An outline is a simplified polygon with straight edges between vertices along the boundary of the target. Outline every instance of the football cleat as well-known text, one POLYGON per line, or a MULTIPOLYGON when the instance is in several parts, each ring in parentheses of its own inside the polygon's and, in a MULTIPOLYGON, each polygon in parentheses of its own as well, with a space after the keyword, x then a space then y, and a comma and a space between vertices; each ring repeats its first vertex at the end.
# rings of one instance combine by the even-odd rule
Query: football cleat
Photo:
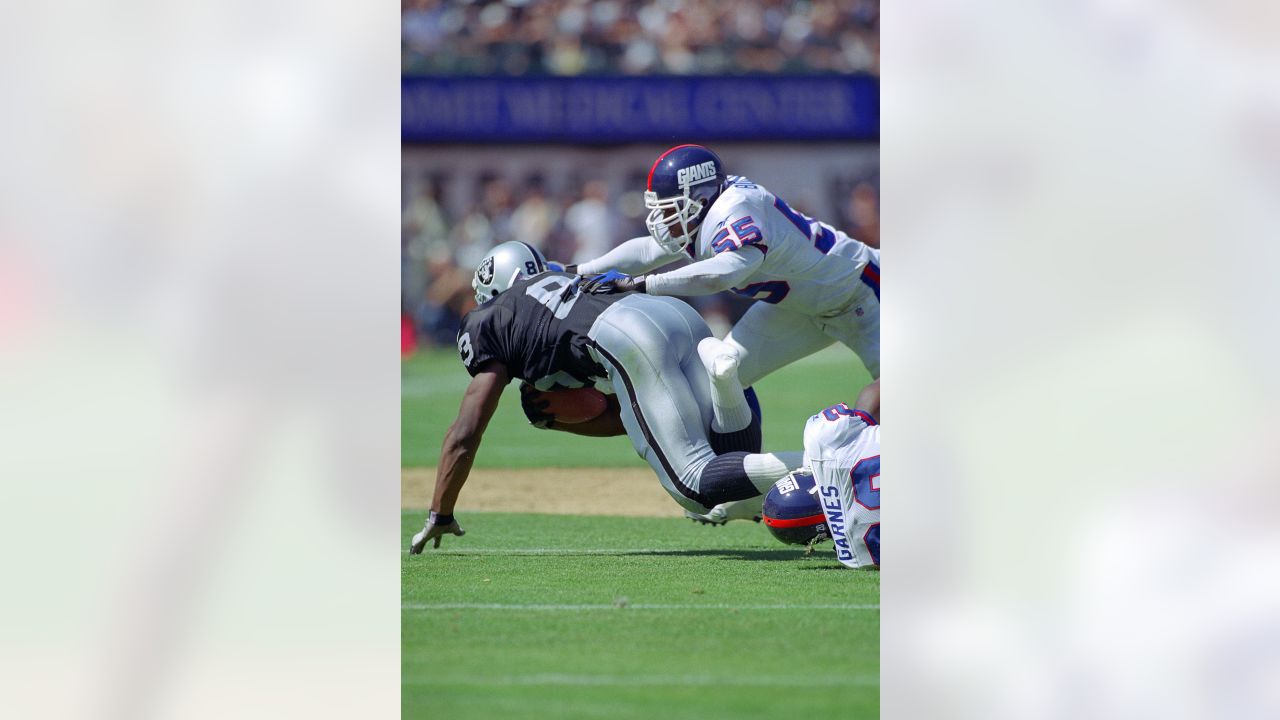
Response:
POLYGON ((700 514, 686 510, 684 515, 691 520, 700 524, 720 526, 731 520, 750 520, 760 523, 763 495, 751 498, 719 504, 705 514, 700 514))

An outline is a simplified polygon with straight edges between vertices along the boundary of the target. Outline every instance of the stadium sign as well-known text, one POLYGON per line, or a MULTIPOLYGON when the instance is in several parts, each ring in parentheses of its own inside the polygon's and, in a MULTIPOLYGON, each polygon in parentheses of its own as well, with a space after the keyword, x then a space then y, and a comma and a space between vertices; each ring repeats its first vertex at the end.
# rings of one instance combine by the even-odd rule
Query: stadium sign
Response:
POLYGON ((539 142, 610 143, 630 141, 705 140, 877 140, 879 115, 878 79, 867 76, 749 76, 741 77, 597 77, 582 78, 472 77, 407 77, 402 79, 402 139, 407 142, 539 142))

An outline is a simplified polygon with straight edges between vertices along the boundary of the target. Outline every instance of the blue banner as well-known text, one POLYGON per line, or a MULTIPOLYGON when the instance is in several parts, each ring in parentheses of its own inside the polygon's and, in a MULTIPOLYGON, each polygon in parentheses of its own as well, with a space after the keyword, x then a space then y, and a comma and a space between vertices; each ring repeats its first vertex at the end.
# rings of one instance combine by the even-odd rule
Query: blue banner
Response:
POLYGON ((878 140, 879 102, 878 78, 863 76, 630 77, 622 77, 550 78, 500 77, 407 77, 402 79, 402 140, 409 142, 533 142, 610 143, 634 141, 759 140, 878 140))

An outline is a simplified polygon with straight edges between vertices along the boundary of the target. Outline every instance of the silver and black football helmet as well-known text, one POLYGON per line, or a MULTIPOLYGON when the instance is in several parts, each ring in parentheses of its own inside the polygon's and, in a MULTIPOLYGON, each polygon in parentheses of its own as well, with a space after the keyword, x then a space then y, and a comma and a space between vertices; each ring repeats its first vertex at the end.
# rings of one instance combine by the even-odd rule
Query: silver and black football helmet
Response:
POLYGON ((548 267, 545 259, 539 251, 529 244, 517 241, 512 241, 499 244, 485 256, 477 268, 472 284, 477 303, 483 303, 506 291, 519 278, 538 274, 547 271, 548 267))

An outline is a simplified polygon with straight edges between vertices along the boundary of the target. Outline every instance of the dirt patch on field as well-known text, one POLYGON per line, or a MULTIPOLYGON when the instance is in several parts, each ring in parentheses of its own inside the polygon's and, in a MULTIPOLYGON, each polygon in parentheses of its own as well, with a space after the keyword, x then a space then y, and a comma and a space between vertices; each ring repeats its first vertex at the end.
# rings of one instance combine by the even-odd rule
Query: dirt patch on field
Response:
MULTIPOLYGON (((661 486, 650 469, 587 468, 544 468, 517 470, 472 470, 460 497, 459 509, 491 511, 631 516, 679 517, 683 511, 661 486)), ((402 472, 402 507, 406 509, 423 509, 428 508, 435 481, 435 468, 404 468, 402 472)))

